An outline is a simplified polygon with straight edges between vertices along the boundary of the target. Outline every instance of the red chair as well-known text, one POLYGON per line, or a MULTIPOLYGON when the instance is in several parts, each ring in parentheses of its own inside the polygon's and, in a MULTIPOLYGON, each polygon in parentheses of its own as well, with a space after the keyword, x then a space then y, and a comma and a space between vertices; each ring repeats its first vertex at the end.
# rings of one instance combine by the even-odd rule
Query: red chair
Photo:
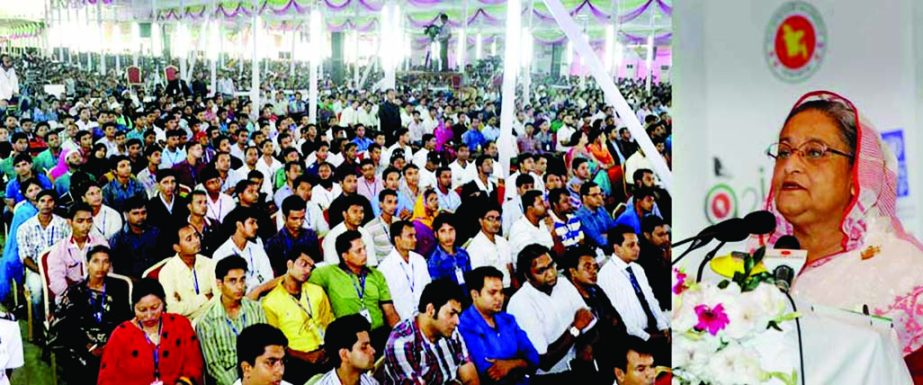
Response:
POLYGON ((170 65, 164 68, 164 75, 167 80, 167 81, 171 81, 175 80, 179 78, 179 68, 175 66, 171 65, 170 65))
POLYGON ((142 72, 140 68, 136 66, 129 66, 126 70, 127 81, 129 85, 138 85, 143 84, 142 72))
POLYGON ((157 280, 159 279, 159 272, 170 258, 168 257, 158 262, 143 272, 142 277, 144 278, 151 278, 157 280))

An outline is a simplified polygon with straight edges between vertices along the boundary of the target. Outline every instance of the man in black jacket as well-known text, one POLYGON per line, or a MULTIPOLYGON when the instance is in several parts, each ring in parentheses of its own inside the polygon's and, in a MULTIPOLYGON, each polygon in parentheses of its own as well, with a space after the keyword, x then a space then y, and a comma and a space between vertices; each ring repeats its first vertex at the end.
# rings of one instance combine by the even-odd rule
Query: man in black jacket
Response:
POLYGON ((394 133, 401 127, 400 106, 400 100, 396 98, 396 92, 393 88, 386 91, 386 100, 380 105, 378 113, 380 121, 380 130, 385 133, 389 143, 391 143, 395 140, 394 133))

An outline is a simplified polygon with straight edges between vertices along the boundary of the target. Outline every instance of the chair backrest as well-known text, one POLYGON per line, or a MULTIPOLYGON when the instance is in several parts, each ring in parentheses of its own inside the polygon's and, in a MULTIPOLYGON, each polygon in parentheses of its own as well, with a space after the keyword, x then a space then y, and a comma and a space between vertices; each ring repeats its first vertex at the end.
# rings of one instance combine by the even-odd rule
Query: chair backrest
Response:
POLYGON ((55 298, 51 298, 51 293, 49 288, 50 284, 48 273, 48 262, 47 260, 51 250, 47 250, 39 255, 38 261, 42 285, 42 299, 45 319, 43 321, 47 326, 52 318, 52 302, 55 298))
MULTIPOLYGON (((131 279, 129 277, 111 272, 107 275, 111 278, 113 278, 121 280, 125 282, 128 286, 128 297, 130 303, 132 297, 133 283, 131 279)), ((133 308, 128 310, 133 311, 133 308)), ((129 302, 129 306, 131 306, 130 304, 129 302)))
POLYGON ((613 211, 612 215, 613 216, 611 217, 616 219, 625 211, 627 207, 625 203, 619 203, 613 211))
POLYGON ((320 373, 311 377, 305 384, 306 385, 313 385, 319 382, 323 377, 326 373, 320 373))
POLYGON ((384 383, 385 375, 384 370, 384 366, 385 356, 381 356, 375 363, 371 373, 373 377, 379 381, 379 383, 384 383))
POLYGON ((159 279, 159 273, 163 266, 169 259, 169 257, 158 262, 143 272, 142 277, 144 278, 159 279))
POLYGON ((133 85, 138 84, 143 84, 143 80, 142 73, 140 68, 136 66, 129 66, 126 70, 127 83, 133 85))

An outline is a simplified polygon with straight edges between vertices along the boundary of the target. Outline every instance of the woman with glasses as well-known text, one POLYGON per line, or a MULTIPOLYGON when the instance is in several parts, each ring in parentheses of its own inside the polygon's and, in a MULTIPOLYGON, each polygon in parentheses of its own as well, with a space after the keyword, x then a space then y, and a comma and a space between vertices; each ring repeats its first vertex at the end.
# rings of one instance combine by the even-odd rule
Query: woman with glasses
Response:
POLYGON ((923 380, 923 314, 919 310, 923 302, 923 245, 904 230, 896 213, 897 161, 877 132, 848 100, 827 91, 816 91, 803 96, 786 118, 777 143, 770 146, 767 154, 775 160, 770 192, 765 207, 777 216, 777 228, 764 242, 771 244, 784 235, 794 235, 807 252, 807 262, 792 292, 809 302, 844 309, 860 309, 866 304, 872 314, 892 318, 908 366, 917 379, 923 380))
POLYGON ((197 337, 188 319, 178 314, 166 313, 164 289, 157 280, 146 278, 139 281, 134 287, 132 294, 132 306, 134 317, 115 328, 103 353, 98 380, 98 385, 173 385, 177 384, 192 385, 202 385, 204 365, 197 337))

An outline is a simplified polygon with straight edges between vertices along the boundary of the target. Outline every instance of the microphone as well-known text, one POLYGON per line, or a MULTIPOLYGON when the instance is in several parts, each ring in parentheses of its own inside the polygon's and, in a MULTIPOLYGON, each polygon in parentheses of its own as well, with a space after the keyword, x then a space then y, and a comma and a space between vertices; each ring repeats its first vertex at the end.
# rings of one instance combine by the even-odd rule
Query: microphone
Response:
POLYGON ((786 293, 789 291, 794 279, 801 270, 806 262, 807 251, 800 248, 800 243, 794 236, 786 235, 778 239, 773 249, 767 250, 763 260, 764 265, 768 271, 772 271, 773 278, 776 285, 779 289, 786 293))
POLYGON ((714 225, 705 228, 696 235, 677 242, 670 246, 674 248, 687 243, 693 242, 677 259, 673 260, 672 265, 676 265, 681 260, 692 251, 703 247, 715 239, 730 232, 737 232, 741 227, 750 233, 758 235, 771 233, 775 228, 776 219, 774 215, 768 211, 757 211, 746 215, 743 219, 737 218, 731 218, 714 225))
POLYGON ((701 262, 698 268, 696 282, 700 282, 704 268, 726 242, 737 242, 746 239, 750 234, 748 225, 744 219, 737 218, 733 218, 718 224, 722 231, 716 234, 715 238, 720 241, 719 245, 707 253, 701 262))
POLYGON ((746 215, 743 220, 748 224, 750 234, 759 235, 772 233, 775 229, 776 223, 776 218, 771 212, 763 210, 764 211, 756 211, 746 215))

